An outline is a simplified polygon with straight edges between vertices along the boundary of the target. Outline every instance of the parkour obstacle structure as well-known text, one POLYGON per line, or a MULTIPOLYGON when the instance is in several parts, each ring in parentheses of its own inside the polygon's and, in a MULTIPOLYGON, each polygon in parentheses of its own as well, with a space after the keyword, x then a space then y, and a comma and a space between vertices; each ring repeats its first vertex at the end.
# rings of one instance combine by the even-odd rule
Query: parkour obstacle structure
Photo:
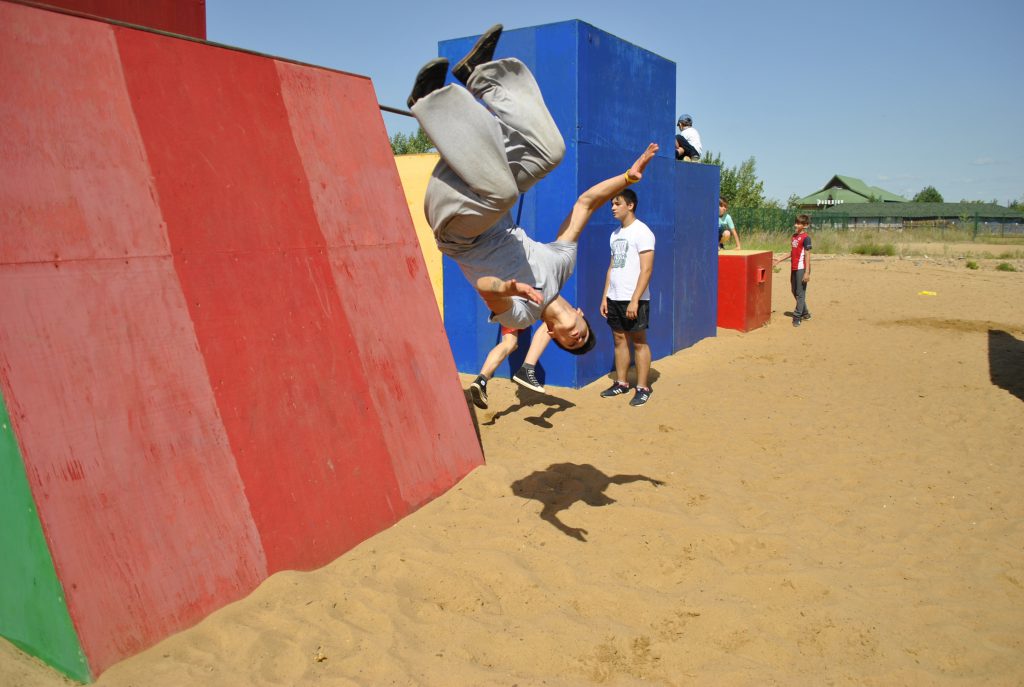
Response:
POLYGON ((320 567, 449 488, 483 460, 401 189, 372 84, 367 78, 279 60, 179 37, 0 0, 0 451, 0 636, 83 682, 247 593, 274 571, 320 567))
MULTIPOLYGON (((561 165, 522 197, 520 223, 533 238, 545 242, 554 241, 559 227, 578 196, 594 183, 626 170, 651 140, 662 148, 636 188, 639 201, 638 215, 657 235, 655 267, 651 285, 651 326, 648 337, 653 359, 661 358, 715 335, 718 268, 716 241, 719 167, 674 161, 675 63, 583 22, 575 20, 503 32, 495 57, 516 56, 528 65, 535 75, 549 109, 566 142, 566 153, 561 165)), ((608 235, 617 225, 608 208, 596 211, 580 239, 575 274, 561 291, 569 302, 582 308, 599 339, 593 352, 578 358, 549 345, 539 365, 548 384, 578 388, 606 375, 613 365, 612 334, 598 312, 609 260, 608 235)), ((475 374, 498 339, 498 325, 486 323, 490 312, 451 259, 445 257, 443 269, 444 320, 456 364, 461 372, 475 374)), ((439 42, 439 54, 454 64, 475 43, 476 36, 439 42)), ((526 332, 517 355, 504 365, 506 375, 518 367, 530 341, 526 332)))
MULTIPOLYGON (((202 0, 68 0, 72 8, 188 34, 192 39, 0 0, 0 293, 0 636, 83 682, 247 593, 274 571, 318 568, 446 490, 482 460, 369 79, 201 42, 206 23, 192 11, 160 25, 169 7, 202 7, 202 0)), ((535 71, 569 147, 565 163, 524 202, 523 223, 550 239, 578 191, 628 165, 650 139, 670 150, 674 81, 671 64, 579 21, 508 32, 499 50, 523 57, 535 71)), ((714 333, 716 262, 704 247, 713 247, 717 168, 673 163, 668 155, 653 162, 641 191, 642 215, 659 235, 653 314, 666 326, 650 339, 657 358, 714 333)), ((484 324, 479 299, 455 272, 445 280, 445 311, 457 356, 488 349, 497 327, 484 324)), ((594 316, 607 261, 611 217, 592 220, 568 294, 594 316)), ((548 382, 575 387, 606 372, 612 344, 606 334, 600 350, 578 361, 553 350, 548 382)), ((472 39, 441 44, 446 55, 472 39)))

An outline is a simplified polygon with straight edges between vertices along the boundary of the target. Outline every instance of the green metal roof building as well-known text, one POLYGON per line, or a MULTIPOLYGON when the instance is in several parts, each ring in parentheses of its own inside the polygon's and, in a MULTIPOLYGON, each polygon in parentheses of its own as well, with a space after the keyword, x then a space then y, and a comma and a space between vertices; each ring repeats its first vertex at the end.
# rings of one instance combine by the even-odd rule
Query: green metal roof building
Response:
POLYGON ((838 228, 883 227, 900 229, 917 225, 954 226, 972 230, 976 233, 1024 234, 1024 213, 992 203, 918 203, 876 186, 871 186, 859 179, 843 175, 834 175, 822 189, 796 201, 795 206, 785 210, 753 209, 735 208, 730 210, 733 218, 743 226, 756 227, 766 230, 789 231, 796 213, 805 212, 811 214, 814 225, 838 228))
POLYGON ((797 206, 802 209, 824 209, 851 204, 872 203, 880 202, 885 203, 907 203, 908 199, 876 186, 871 186, 859 179, 843 175, 835 175, 822 189, 797 201, 797 206))

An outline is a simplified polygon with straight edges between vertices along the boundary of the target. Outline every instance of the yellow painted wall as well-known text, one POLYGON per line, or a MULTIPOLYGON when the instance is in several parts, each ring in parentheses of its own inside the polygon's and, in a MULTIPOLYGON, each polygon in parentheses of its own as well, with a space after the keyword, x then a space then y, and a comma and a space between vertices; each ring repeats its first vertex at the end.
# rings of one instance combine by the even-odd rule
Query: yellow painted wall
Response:
POLYGON ((431 173, 439 158, 437 153, 401 155, 394 157, 409 208, 425 260, 437 303, 443 319, 443 293, 442 256, 437 248, 432 231, 427 222, 423 210, 423 202, 427 184, 431 173))

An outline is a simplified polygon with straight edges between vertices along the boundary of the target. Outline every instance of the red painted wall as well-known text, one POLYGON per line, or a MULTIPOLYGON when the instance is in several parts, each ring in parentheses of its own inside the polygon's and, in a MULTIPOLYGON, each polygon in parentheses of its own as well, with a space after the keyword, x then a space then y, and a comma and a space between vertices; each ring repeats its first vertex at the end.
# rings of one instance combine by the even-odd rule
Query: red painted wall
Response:
MULTIPOLYGON (((274 62, 259 57, 125 30, 117 30, 125 77, 161 201, 178 271, 205 360, 214 377, 214 390, 264 544, 270 570, 316 567, 387 524, 408 512, 388 460, 364 461, 367 456, 387 457, 387 449, 370 398, 372 384, 358 364, 359 349, 341 301, 343 293, 333 287, 326 243, 314 212, 305 175, 282 100, 274 62), (310 498, 310 491, 330 494, 330 498, 310 498)), ((358 173, 353 163, 346 175, 358 173)))
POLYGON ((353 117, 351 112, 376 112, 376 98, 369 80, 340 79, 334 73, 278 62, 281 90, 305 173, 313 207, 328 246, 333 281, 354 336, 360 347, 359 362, 373 389, 368 400, 375 407, 402 499, 413 506, 424 503, 465 472, 465 458, 452 461, 453 442, 476 444, 475 436, 449 435, 447 428, 465 428, 465 409, 460 403, 431 403, 434 388, 447 399, 462 395, 437 307, 428 307, 433 292, 383 123, 379 116, 353 117))
POLYGON ((0 2, 0 82, 5 83, 0 120, 0 216, 6 218, 0 240, 0 377, 39 513, 74 624, 94 674, 248 592, 267 575, 264 556, 169 249, 163 212, 149 180, 151 173, 124 81, 118 49, 109 25, 0 2))
POLYGON ((46 0, 45 4, 93 15, 206 40, 206 0, 46 0))
POLYGON ((482 460, 369 80, 0 1, 0 80, 6 87, 0 110, 0 158, 0 216, 11 218, 0 238, 0 382, 71 616, 94 674, 244 594, 275 570, 319 567, 440 493, 482 460))

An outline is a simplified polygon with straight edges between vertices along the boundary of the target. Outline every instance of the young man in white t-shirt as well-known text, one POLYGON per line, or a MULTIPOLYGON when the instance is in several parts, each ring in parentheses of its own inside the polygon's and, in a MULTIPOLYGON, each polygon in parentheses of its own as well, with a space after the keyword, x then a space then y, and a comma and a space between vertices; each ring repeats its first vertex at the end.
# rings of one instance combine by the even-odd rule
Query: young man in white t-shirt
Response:
POLYGON ((638 202, 636 194, 630 189, 624 189, 611 200, 612 213, 621 226, 610 234, 611 259, 607 275, 600 310, 614 333, 615 382, 601 394, 604 398, 626 394, 630 388, 626 378, 630 362, 629 343, 632 347, 637 376, 636 390, 630 406, 644 405, 649 399, 652 391, 648 381, 651 363, 651 356, 646 336, 649 325, 650 297, 649 284, 653 272, 655 236, 646 224, 635 217, 638 202))

